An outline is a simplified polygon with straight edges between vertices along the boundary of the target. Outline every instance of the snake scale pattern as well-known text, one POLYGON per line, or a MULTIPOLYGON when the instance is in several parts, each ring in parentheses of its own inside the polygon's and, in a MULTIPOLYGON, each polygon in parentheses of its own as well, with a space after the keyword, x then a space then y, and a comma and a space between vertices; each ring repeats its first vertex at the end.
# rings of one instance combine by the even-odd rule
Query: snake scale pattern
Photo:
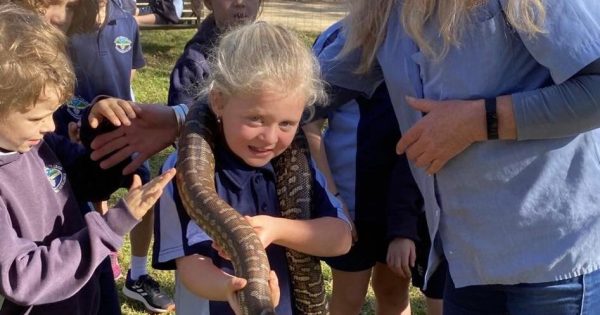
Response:
MULTIPOLYGON (((275 314, 268 284, 269 273, 270 269, 267 256, 258 237, 252 228, 242 216, 218 196, 214 183, 215 163, 213 151, 218 124, 216 118, 207 105, 198 104, 191 108, 179 139, 176 181, 184 207, 189 216, 230 256, 236 275, 248 280, 247 286, 238 293, 241 309, 244 315, 262 315, 275 314)), ((297 136, 289 149, 273 161, 276 174, 276 186, 283 217, 294 219, 309 219, 310 215, 312 175, 309 166, 308 147, 304 136, 297 136)), ((320 263, 317 258, 294 251, 288 250, 286 254, 291 275, 296 313, 309 315, 327 314, 327 305, 320 263)))

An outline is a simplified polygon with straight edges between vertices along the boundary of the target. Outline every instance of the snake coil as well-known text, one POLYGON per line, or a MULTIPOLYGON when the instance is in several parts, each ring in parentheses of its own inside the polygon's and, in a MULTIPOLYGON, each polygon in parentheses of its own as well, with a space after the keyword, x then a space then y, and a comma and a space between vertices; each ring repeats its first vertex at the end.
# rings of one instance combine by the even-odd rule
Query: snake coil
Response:
MULTIPOLYGON (((241 309, 244 315, 264 315, 275 314, 268 283, 270 269, 267 256, 260 240, 254 230, 240 214, 218 196, 214 185, 215 163, 213 152, 215 141, 215 133, 219 130, 216 118, 207 104, 197 104, 191 108, 179 139, 176 181, 184 208, 190 217, 230 256, 236 276, 247 279, 248 283, 238 294, 241 309)), ((276 174, 276 186, 283 217, 294 219, 310 219, 310 212, 312 184, 313 180, 309 164, 310 160, 306 139, 300 132, 289 148, 273 161, 276 174)), ((292 282, 295 305, 298 314, 314 315, 327 313, 327 303, 319 259, 289 249, 286 253, 292 282)))

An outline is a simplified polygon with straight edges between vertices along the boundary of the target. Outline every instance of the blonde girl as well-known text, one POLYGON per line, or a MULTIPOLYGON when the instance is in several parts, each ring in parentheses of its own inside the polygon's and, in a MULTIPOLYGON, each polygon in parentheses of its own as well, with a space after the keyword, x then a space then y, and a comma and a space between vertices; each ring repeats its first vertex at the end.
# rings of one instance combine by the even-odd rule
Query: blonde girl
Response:
MULTIPOLYGON (((209 99, 210 107, 220 123, 220 129, 215 142, 215 184, 218 195, 247 218, 261 239, 275 275, 271 277, 271 288, 274 301, 280 295, 280 301, 275 311, 279 314, 292 314, 294 308, 291 295, 290 280, 284 248, 289 248, 315 256, 336 256, 348 251, 351 243, 350 226, 338 201, 326 191, 323 176, 311 167, 315 175, 313 195, 314 213, 312 219, 300 221, 281 218, 274 181, 275 177, 271 160, 287 149, 291 143, 298 128, 302 114, 307 107, 318 101, 322 102, 325 96, 316 61, 307 47, 291 32, 282 27, 260 22, 246 25, 225 35, 218 46, 212 62, 205 92, 209 99)), ((168 193, 163 195, 157 212, 154 265, 159 268, 176 269, 176 307, 179 314, 237 314, 240 309, 235 293, 246 285, 246 279, 234 277, 230 262, 220 257, 218 251, 211 246, 212 240, 187 214, 181 205, 176 186, 170 185, 168 193)), ((174 153, 165 162, 165 168, 176 163, 177 157, 174 153)))

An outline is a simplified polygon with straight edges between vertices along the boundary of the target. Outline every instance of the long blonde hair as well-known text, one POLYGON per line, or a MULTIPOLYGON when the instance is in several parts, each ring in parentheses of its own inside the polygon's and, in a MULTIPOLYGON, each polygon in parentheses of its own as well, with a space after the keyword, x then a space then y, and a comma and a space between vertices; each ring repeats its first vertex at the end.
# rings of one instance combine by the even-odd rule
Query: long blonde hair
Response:
MULTIPOLYGON (((401 12, 393 12, 394 5, 397 0, 350 0, 350 11, 347 20, 348 34, 343 53, 359 48, 362 49, 361 56, 361 61, 357 69, 357 73, 364 73, 370 69, 375 59, 377 49, 385 38, 387 23, 391 14, 400 14, 402 25, 423 52, 430 57, 439 58, 443 57, 451 46, 459 44, 462 26, 468 19, 469 10, 480 4, 485 4, 486 0, 404 0, 401 12), (435 18, 439 25, 439 33, 444 42, 440 50, 433 47, 424 36, 424 25, 429 21, 435 18)), ((508 5, 505 13, 510 24, 516 29, 532 36, 544 31, 543 26, 545 18, 545 8, 541 0, 508 0, 508 5)))

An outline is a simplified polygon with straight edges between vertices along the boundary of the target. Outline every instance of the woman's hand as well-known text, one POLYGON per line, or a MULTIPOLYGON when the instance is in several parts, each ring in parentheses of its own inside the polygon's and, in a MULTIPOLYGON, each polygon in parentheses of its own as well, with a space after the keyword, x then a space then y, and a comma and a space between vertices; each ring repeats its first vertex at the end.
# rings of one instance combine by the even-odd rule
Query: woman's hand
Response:
POLYGON ((124 125, 110 132, 98 136, 92 141, 91 146, 94 151, 91 156, 93 160, 98 160, 108 157, 99 164, 103 168, 109 168, 115 165, 136 153, 138 154, 123 170, 123 174, 129 174, 135 171, 146 160, 170 145, 174 142, 178 134, 178 126, 176 117, 172 108, 167 106, 155 104, 148 104, 140 107, 140 111, 136 111, 136 118, 131 120, 129 125, 124 125))
POLYGON ((407 158, 414 162, 415 166, 425 169, 428 174, 433 174, 437 172, 451 159, 459 154, 476 141, 484 141, 487 137, 484 100, 474 100, 470 101, 458 100, 437 101, 407 97, 408 104, 416 110, 423 112, 425 116, 404 133, 397 145, 396 150, 398 154, 407 154, 407 158))

